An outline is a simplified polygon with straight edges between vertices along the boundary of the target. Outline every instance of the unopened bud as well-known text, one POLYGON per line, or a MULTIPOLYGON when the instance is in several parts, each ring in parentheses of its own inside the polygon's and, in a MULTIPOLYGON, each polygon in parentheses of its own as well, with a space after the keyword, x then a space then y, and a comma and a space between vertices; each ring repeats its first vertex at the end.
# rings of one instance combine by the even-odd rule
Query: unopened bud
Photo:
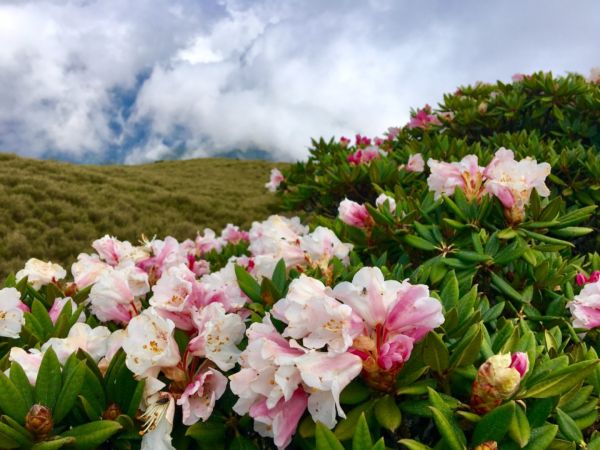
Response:
POLYGON ((498 446, 496 441, 488 441, 476 446, 474 450, 498 450, 498 446))
POLYGON ((494 355, 481 365, 478 371, 472 388, 471 403, 472 408, 478 413, 485 414, 501 404, 503 400, 507 399, 513 395, 519 388, 521 379, 528 370, 529 363, 527 354, 520 352, 516 352, 513 354, 508 354, 494 355))
POLYGON ((113 404, 109 405, 107 409, 103 412, 102 417, 105 420, 116 420, 117 417, 122 414, 122 412, 119 407, 116 403, 111 403, 113 404))
POLYGON ((38 404, 34 404, 27 414, 25 420, 25 428, 29 431, 39 440, 43 439, 49 436, 53 429, 53 421, 51 411, 48 407, 38 404))

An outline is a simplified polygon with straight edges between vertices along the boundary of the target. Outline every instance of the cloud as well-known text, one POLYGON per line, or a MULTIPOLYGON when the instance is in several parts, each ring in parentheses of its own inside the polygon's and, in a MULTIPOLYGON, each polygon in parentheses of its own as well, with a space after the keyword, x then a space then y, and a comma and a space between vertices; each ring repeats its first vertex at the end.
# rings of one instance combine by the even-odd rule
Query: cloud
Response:
POLYGON ((451 4, 442 0, 421 2, 373 1, 232 1, 210 2, 157 0, 150 4, 131 0, 65 1, 5 2, 0 6, 0 131, 0 149, 33 156, 51 156, 78 161, 121 161, 136 163, 166 158, 207 156, 235 149, 263 149, 278 159, 299 159, 306 156, 310 137, 350 135, 355 133, 380 134, 389 126, 401 125, 408 120, 409 108, 439 101, 444 93, 459 85, 482 80, 509 79, 513 73, 541 70, 586 72, 598 62, 593 34, 600 4, 592 1, 568 4, 558 1, 484 3, 473 1, 451 4))

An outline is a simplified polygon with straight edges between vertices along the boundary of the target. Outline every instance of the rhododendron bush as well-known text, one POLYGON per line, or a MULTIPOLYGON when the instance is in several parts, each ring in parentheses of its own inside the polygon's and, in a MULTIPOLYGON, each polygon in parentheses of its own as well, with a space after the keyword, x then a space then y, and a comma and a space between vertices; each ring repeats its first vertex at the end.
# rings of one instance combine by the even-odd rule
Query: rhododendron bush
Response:
POLYGON ((585 95, 598 95, 594 84, 574 75, 558 80, 539 74, 494 89, 484 85, 461 90, 438 111, 428 106, 418 111, 405 127, 389 129, 384 137, 318 143, 311 159, 286 171, 273 170, 265 189, 280 192, 285 206, 302 205, 308 213, 303 218, 274 215, 243 230, 231 224, 219 232, 208 229, 181 243, 169 236, 130 243, 107 235, 93 242, 89 253, 81 253, 70 269, 32 258, 0 288, 0 448, 235 449, 299 448, 304 449, 551 449, 600 448, 598 401, 600 394, 600 259, 597 242, 597 133, 584 125, 596 112, 585 110, 585 95), (515 104, 525 133, 513 136, 503 109, 512 97, 545 95, 544 89, 556 90, 568 111, 560 119, 554 109, 541 125, 535 101, 515 104), (468 120, 476 112, 493 118, 468 120))

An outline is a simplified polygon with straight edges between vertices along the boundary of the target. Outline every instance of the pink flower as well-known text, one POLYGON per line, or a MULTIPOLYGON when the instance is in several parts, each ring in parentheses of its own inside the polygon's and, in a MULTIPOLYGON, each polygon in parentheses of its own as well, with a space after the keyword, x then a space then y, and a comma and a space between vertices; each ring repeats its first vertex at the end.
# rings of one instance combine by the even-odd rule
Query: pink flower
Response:
POLYGON ((354 340, 354 352, 363 358, 363 366, 367 380, 376 388, 388 388, 388 375, 380 376, 382 371, 398 371, 408 359, 412 351, 413 343, 419 341, 430 331, 443 323, 444 319, 440 302, 429 296, 429 288, 424 285, 413 285, 406 281, 400 282, 393 280, 385 281, 381 270, 376 267, 364 267, 356 273, 351 283, 343 281, 332 290, 335 298, 350 306, 364 321, 363 334, 354 340))
POLYGON ((423 129, 427 129, 431 125, 439 125, 441 124, 437 116, 431 114, 431 108, 429 105, 425 105, 425 107, 417 111, 415 115, 411 119, 407 125, 409 129, 419 128, 423 129))
POLYGON ((95 283, 104 271, 110 268, 110 265, 100 260, 99 255, 90 255, 83 253, 79 254, 76 262, 72 265, 71 270, 75 283, 78 289, 83 289, 95 283))
POLYGON ((224 243, 222 238, 217 238, 216 234, 213 230, 209 228, 204 228, 204 235, 198 235, 195 240, 197 252, 200 257, 214 250, 218 253, 220 253, 222 249, 224 243))
POLYGON ((278 259, 284 258, 287 267, 293 267, 300 265, 304 262, 304 254, 300 246, 300 238, 308 233, 308 227, 301 225, 299 218, 295 217, 290 219, 279 215, 273 215, 263 222, 253 222, 249 233, 250 241, 249 250, 253 256, 264 255, 271 255, 278 259))
POLYGON ((368 138, 359 134, 356 134, 355 138, 356 146, 359 147, 366 147, 371 145, 371 139, 368 138))
POLYGON ((513 82, 518 82, 523 81, 526 77, 526 75, 521 73, 514 73, 511 78, 513 82))
POLYGON ((340 139, 340 146, 344 148, 345 148, 349 145, 351 141, 349 138, 342 136, 340 139))
POLYGON ((29 382, 33 386, 35 386, 37 377, 43 356, 43 354, 37 349, 30 349, 26 351, 19 347, 11 347, 9 355, 9 361, 18 363, 22 367, 25 372, 29 382))
POLYGON ((356 165, 361 164, 368 164, 373 160, 379 158, 386 153, 377 146, 369 146, 365 148, 359 148, 355 153, 348 155, 347 160, 350 164, 356 165))
POLYGON ((585 284, 580 293, 570 302, 567 305, 573 317, 573 326, 577 328, 591 329, 600 326, 600 280, 585 284))
POLYGON ((500 200, 507 211, 507 217, 514 223, 520 222, 524 219, 525 207, 529 202, 530 196, 534 188, 541 197, 548 197, 550 192, 545 183, 546 177, 550 174, 551 168, 548 163, 538 163, 530 158, 526 158, 519 161, 515 161, 513 152, 504 148, 500 148, 489 165, 485 168, 484 175, 486 177, 485 188, 488 193, 495 196, 500 200))
POLYGON ((582 286, 587 283, 594 283, 600 280, 600 271, 596 270, 591 273, 589 277, 586 277, 584 273, 578 273, 576 276, 576 282, 578 286, 582 286))
POLYGON ((223 230, 221 234, 221 239, 226 242, 232 244, 237 244, 241 242, 245 242, 249 241, 249 233, 246 231, 240 230, 239 227, 232 224, 228 224, 223 230))
MULTIPOLYGON (((352 244, 342 243, 332 230, 319 226, 311 233, 300 238, 300 247, 304 254, 308 264, 313 267, 319 267, 323 270, 326 270, 331 260, 336 257, 343 263, 347 265, 349 262, 349 254, 353 247, 352 244)), ((270 276, 272 273, 266 276, 270 276)))
POLYGON ((101 321, 114 321, 120 323, 127 323, 141 308, 140 298, 150 291, 148 277, 146 273, 134 266, 130 266, 122 269, 118 269, 110 268, 102 273, 90 291, 89 298, 90 311, 101 321))
POLYGON ((178 242, 175 238, 168 236, 163 240, 154 239, 150 244, 152 252, 152 256, 144 258, 135 264, 150 275, 152 279, 156 279, 160 277, 163 271, 171 267, 187 262, 187 258, 185 250, 181 250, 178 242))
POLYGON ((279 186, 284 180, 285 179, 283 175, 277 168, 273 168, 271 171, 270 177, 270 181, 264 185, 271 192, 275 192, 279 186))
POLYGON ((297 388, 289 399, 290 400, 280 399, 274 407, 268 408, 266 398, 252 405, 249 411, 249 415, 255 420, 255 429, 261 436, 272 437, 276 446, 280 449, 284 449, 289 445, 298 425, 299 421, 307 407, 307 393, 301 388, 297 388))
POLYGON ((112 266, 116 266, 124 259, 133 254, 133 246, 127 241, 119 241, 117 238, 107 235, 93 242, 92 246, 103 261, 112 266))
POLYGON ((305 347, 319 349, 326 346, 336 352, 345 352, 352 344, 353 340, 362 330, 362 324, 359 318, 354 315, 352 310, 349 306, 341 304, 331 296, 331 290, 318 280, 303 275, 291 282, 286 297, 274 304, 272 315, 288 325, 283 333, 283 337, 290 337, 297 340, 302 339, 305 347))
POLYGON ((410 156, 408 161, 405 167, 406 171, 411 172, 417 172, 419 173, 424 171, 425 163, 423 157, 419 152, 415 154, 410 156))
POLYGON ((221 270, 202 276, 200 281, 202 296, 201 305, 206 305, 217 302, 223 305, 227 311, 236 311, 242 308, 249 300, 245 293, 240 289, 235 272, 235 267, 234 262, 229 261, 221 270))
POLYGON ((519 373, 522 378, 528 370, 529 366, 529 360, 527 354, 523 352, 516 352, 512 354, 510 367, 516 369, 519 373))
POLYGON ((600 84, 600 67, 594 67, 590 69, 590 74, 588 78, 588 80, 592 83, 600 84))
POLYGON ((213 369, 206 369, 193 378, 177 401, 178 405, 182 406, 183 420, 183 424, 189 426, 194 424, 200 420, 205 421, 211 416, 215 403, 224 393, 227 385, 227 378, 221 373, 213 369))
MULTIPOLYGON (((48 313, 51 320, 53 324, 55 324, 63 309, 66 304, 70 302, 72 312, 74 313, 77 310, 78 306, 69 296, 65 298, 59 298, 55 299, 53 304, 48 313)), ((77 322, 85 322, 85 313, 82 311, 77 320, 77 322)))
POLYGON ((477 156, 473 155, 467 155, 459 162, 448 163, 439 161, 430 158, 427 163, 430 168, 431 172, 427 180, 430 191, 434 191, 434 199, 438 199, 443 195, 453 195, 456 188, 460 188, 470 200, 477 199, 481 196, 482 190, 483 172, 484 168, 479 166, 477 156))
POLYGON ((366 207, 366 206, 357 203, 346 198, 346 199, 341 202, 338 209, 338 216, 340 220, 348 225, 360 228, 367 228, 372 225, 373 221, 366 207))
POLYGON ((389 141, 393 141, 399 134, 401 130, 399 127, 389 127, 386 133, 388 142, 389 141))

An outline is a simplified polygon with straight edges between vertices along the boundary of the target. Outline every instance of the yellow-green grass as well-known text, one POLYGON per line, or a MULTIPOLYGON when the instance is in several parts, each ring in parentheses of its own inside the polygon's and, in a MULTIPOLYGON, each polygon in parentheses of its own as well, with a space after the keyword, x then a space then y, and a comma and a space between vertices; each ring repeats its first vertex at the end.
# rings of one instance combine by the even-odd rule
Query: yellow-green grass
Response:
POLYGON ((195 237, 197 231, 209 227, 218 231, 229 222, 247 227, 255 220, 264 218, 276 209, 276 197, 263 188, 272 167, 282 167, 286 164, 258 161, 242 161, 226 159, 200 159, 180 161, 168 161, 136 166, 113 165, 109 166, 77 165, 62 162, 34 160, 0 153, 0 279, 10 272, 20 269, 30 257, 54 261, 69 267, 79 253, 92 251, 90 244, 96 238, 109 234, 138 243, 141 235, 162 237, 170 235, 180 240, 195 237))

